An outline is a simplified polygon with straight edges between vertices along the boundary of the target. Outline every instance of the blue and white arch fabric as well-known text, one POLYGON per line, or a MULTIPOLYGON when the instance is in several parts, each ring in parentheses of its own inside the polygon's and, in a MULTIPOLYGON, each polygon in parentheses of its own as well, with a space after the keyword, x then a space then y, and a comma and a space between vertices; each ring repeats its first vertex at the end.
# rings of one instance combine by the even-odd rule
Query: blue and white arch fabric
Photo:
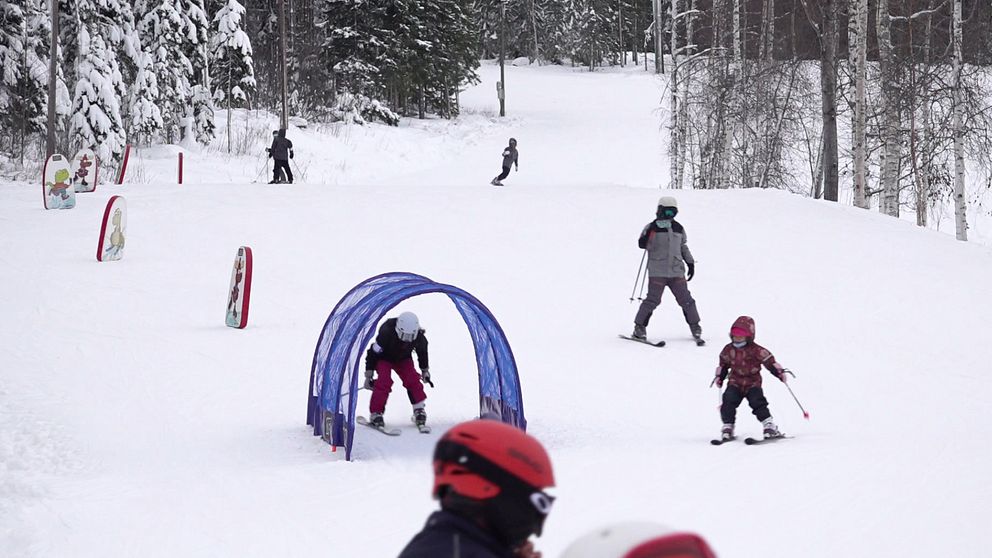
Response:
POLYGON ((525 429, 526 425, 516 363, 504 332, 488 308, 472 295, 455 286, 438 283, 417 274, 394 272, 369 278, 353 288, 340 300, 326 321, 315 349, 308 396, 307 424, 314 426, 314 435, 320 435, 332 445, 346 447, 346 460, 351 458, 361 360, 366 348, 375 336, 377 323, 394 307, 410 297, 430 293, 444 293, 451 299, 468 327, 475 349, 479 380, 480 416, 497 420, 525 429))

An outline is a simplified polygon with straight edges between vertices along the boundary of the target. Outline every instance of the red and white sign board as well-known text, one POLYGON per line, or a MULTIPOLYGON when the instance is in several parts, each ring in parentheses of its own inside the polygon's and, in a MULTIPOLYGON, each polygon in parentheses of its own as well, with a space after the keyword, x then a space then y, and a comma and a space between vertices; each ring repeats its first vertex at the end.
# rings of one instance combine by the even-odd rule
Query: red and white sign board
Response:
POLYGON ((244 246, 239 248, 232 272, 230 288, 228 295, 226 318, 226 325, 241 329, 246 327, 248 319, 252 277, 252 253, 249 247, 244 246))
POLYGON ((71 176, 72 176, 69 162, 62 154, 53 154, 47 159, 43 172, 43 197, 45 209, 70 209, 74 207, 76 202, 71 176))
POLYGON ((102 222, 98 247, 96 257, 99 262, 120 260, 123 256, 126 237, 127 214, 126 202, 123 197, 115 195, 110 198, 106 206, 102 222))
POLYGON ((84 148, 78 151, 72 161, 71 166, 73 187, 77 193, 95 192, 97 186, 99 173, 98 161, 93 150, 84 148))

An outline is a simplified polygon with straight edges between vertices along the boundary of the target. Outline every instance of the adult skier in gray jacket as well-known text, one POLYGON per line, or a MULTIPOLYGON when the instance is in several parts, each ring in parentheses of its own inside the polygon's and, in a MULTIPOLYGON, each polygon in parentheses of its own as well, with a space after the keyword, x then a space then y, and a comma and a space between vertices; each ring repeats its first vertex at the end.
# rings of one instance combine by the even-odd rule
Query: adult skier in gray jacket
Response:
POLYGON ((648 293, 639 308, 634 320, 635 324, 632 336, 638 339, 646 339, 646 327, 654 311, 660 303, 665 286, 671 290, 682 310, 686 321, 694 338, 701 343, 700 317, 686 282, 694 277, 695 262, 687 244, 687 236, 683 226, 673 219, 678 214, 677 199, 667 196, 659 199, 655 220, 644 227, 638 240, 638 247, 647 250, 648 293))

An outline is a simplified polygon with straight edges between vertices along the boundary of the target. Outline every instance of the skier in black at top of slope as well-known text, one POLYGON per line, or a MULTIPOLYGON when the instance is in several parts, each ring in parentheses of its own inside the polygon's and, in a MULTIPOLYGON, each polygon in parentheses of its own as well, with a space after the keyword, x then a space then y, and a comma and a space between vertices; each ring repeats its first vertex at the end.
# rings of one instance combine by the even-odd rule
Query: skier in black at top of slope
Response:
POLYGON ((510 138, 508 145, 502 152, 503 159, 502 164, 502 172, 491 181, 491 185, 502 186, 502 180, 506 178, 510 173, 511 165, 515 165, 518 172, 519 170, 517 144, 517 140, 514 138, 510 138))
POLYGON ((287 182, 293 184, 293 175, 288 161, 294 157, 293 143, 286 136, 286 129, 281 129, 273 133, 273 138, 271 146, 267 150, 270 158, 274 159, 273 179, 270 184, 281 183, 281 175, 280 171, 283 171, 287 182))

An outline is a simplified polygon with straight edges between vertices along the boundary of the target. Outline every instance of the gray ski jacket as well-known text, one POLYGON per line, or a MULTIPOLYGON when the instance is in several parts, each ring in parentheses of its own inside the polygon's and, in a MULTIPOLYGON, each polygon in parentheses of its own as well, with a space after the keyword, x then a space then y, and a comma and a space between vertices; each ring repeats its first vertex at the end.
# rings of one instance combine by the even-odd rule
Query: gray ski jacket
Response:
POLYGON ((644 227, 638 241, 638 247, 648 250, 648 273, 650 277, 684 277, 686 272, 686 263, 694 264, 694 259, 687 245, 687 236, 682 225, 672 219, 670 227, 659 226, 658 221, 653 221, 644 227))

